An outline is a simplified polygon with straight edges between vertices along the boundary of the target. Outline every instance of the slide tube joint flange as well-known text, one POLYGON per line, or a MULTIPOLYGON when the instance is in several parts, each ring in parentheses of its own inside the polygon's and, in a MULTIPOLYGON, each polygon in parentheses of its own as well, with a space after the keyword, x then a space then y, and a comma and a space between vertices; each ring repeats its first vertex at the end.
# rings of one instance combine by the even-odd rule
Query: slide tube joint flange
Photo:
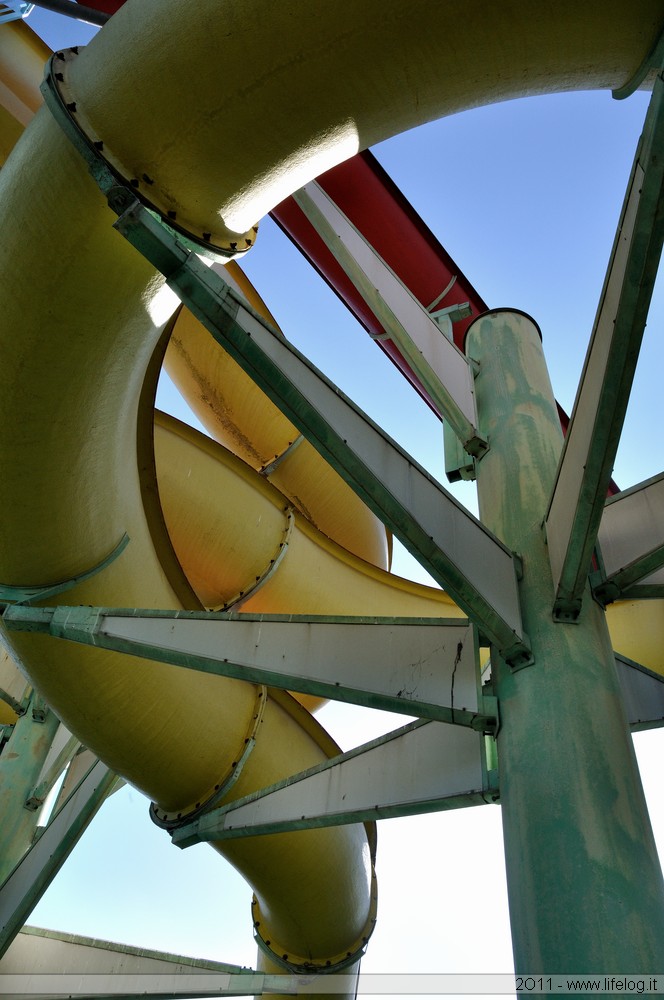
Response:
POLYGON ((53 117, 74 147, 86 162, 90 173, 107 198, 110 208, 119 216, 135 201, 139 201, 181 240, 188 249, 222 262, 247 252, 256 240, 258 225, 231 241, 222 235, 200 229, 186 220, 178 219, 177 211, 168 207, 159 196, 159 185, 144 171, 138 178, 114 155, 102 137, 96 133, 68 84, 68 67, 79 54, 79 46, 56 51, 46 64, 41 90, 46 104, 53 117))

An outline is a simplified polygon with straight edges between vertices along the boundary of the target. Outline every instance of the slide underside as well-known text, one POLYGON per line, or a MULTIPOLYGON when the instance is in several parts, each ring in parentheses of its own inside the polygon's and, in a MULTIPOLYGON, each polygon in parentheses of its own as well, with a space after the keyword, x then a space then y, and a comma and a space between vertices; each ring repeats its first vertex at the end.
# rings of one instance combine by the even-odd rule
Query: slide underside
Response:
MULTIPOLYGON (((395 581, 317 533, 300 511, 315 504, 287 499, 244 464, 166 417, 156 420, 155 447, 163 516, 156 500, 151 446, 154 361, 166 322, 162 278, 112 229, 113 213, 47 110, 39 110, 0 173, 3 294, 0 382, 2 441, 0 580, 5 585, 45 585, 74 577, 100 562, 127 532, 131 544, 107 569, 66 595, 71 604, 165 608, 219 606, 238 593, 285 531, 285 506, 293 505, 295 526, 283 568, 244 605, 246 610, 328 613, 450 615, 444 596, 395 581)), ((181 0, 129 0, 71 64, 68 79, 80 122, 161 210, 176 214, 178 225, 228 251, 245 249, 256 238, 255 225, 277 202, 326 168, 359 150, 421 122, 483 103, 550 91, 621 86, 632 76, 662 30, 659 0, 567 0, 545 5, 522 2, 399 0, 282 0, 198 0, 195 19, 181 0)), ((73 733, 167 812, 185 814, 213 793, 242 746, 255 711, 257 691, 252 685, 187 673, 177 668, 16 633, 3 637, 14 657, 73 733)), ((275 960, 321 965, 353 957, 371 930, 373 882, 369 834, 362 825, 230 842, 223 851, 253 884, 259 902, 260 934, 275 960)), ((321 761, 335 750, 316 722, 288 695, 270 696, 255 749, 231 794, 239 796, 321 761)), ((381 564, 379 541, 360 554, 381 564)))

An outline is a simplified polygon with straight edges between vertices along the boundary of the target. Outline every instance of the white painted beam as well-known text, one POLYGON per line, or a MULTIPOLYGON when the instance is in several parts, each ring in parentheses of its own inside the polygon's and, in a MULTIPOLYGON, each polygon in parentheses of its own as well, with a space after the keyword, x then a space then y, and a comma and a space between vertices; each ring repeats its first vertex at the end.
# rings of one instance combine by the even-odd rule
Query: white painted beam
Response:
POLYGON ((173 842, 182 848, 201 841, 214 841, 283 831, 335 825, 429 812, 494 801, 498 796, 487 775, 484 737, 470 729, 433 722, 417 721, 268 788, 210 812, 173 832, 173 842))
POLYGON ((411 619, 284 616, 225 613, 65 607, 49 609, 14 606, 5 612, 4 623, 10 629, 46 632, 54 636, 214 674, 356 704, 483 729, 494 728, 479 701, 478 644, 474 627, 466 619, 411 619))
POLYGON ((642 138, 637 150, 586 359, 546 519, 546 531, 556 596, 554 612, 560 620, 573 620, 578 616, 606 497, 661 254, 664 231, 664 214, 661 210, 664 179, 664 82, 661 76, 656 80, 642 138))
POLYGON ((625 590, 637 583, 649 586, 664 586, 664 473, 606 500, 598 535, 603 566, 603 578, 597 590, 602 598, 616 599, 625 590))
POLYGON ((440 328, 427 311, 316 182, 312 182, 292 196, 381 323, 387 335, 397 346, 469 453, 480 454, 486 449, 486 443, 478 432, 472 370, 466 358, 441 332, 440 328))

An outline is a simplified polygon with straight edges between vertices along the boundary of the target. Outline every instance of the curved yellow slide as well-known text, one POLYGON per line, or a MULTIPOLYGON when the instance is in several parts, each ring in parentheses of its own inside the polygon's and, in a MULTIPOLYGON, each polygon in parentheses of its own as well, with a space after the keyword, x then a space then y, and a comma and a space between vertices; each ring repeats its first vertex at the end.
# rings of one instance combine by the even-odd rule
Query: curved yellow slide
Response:
MULTIPOLYGON (((182 307, 174 324, 164 359, 164 367, 198 418, 210 434, 277 486, 312 523, 352 552, 382 568, 389 568, 390 538, 384 527, 340 477, 210 335, 190 311, 182 307)), ((252 305, 278 329, 276 322, 237 264, 231 260, 224 269, 226 279, 248 298, 252 305)))
MULTIPOLYGON (((552 4, 373 0, 323 0, 319 3, 200 0, 195 20, 178 0, 130 0, 73 63, 68 81, 81 123, 158 207, 175 215, 180 226, 231 252, 253 244, 257 220, 286 194, 353 151, 433 117, 492 100, 559 89, 619 86, 634 72, 661 29, 661 7, 655 0, 593 0, 552 4), (456 39, 441 60, 436 42, 441 36, 456 39)), ((155 308, 163 281, 112 229, 113 215, 48 112, 39 112, 0 173, 3 218, 2 269, 4 288, 0 398, 3 432, 1 582, 47 586, 96 566, 127 532, 132 543, 108 568, 67 595, 72 603, 115 606, 196 607, 199 602, 170 548, 171 542, 155 510, 149 455, 151 420, 143 385, 162 332, 155 308), (27 259, 31 267, 31 282, 21 281, 27 259)), ((47 638, 14 633, 9 641, 18 660, 68 726, 112 767, 148 794, 165 813, 184 814, 215 792, 251 725, 259 692, 251 686, 187 673, 172 667, 54 643, 47 638)), ((284 963, 322 966, 353 959, 371 930, 374 892, 368 832, 361 826, 235 841, 223 849, 253 884, 258 898, 259 937, 270 956, 284 963)), ((269 698, 256 747, 232 793, 240 795, 314 763, 331 751, 329 739, 292 698, 269 698)), ((194 585, 206 597, 228 599, 212 567, 205 564, 194 585)), ((352 612, 367 614, 379 570, 371 569, 359 585, 352 612)), ((170 425, 163 436, 164 452, 188 446, 192 443, 170 425)), ((183 524, 181 558, 187 562, 190 524, 183 524)), ((405 591, 389 601, 406 614, 405 591)), ((302 528, 302 545, 307 546, 312 528, 302 528)), ((324 601, 341 598, 322 586, 324 601)), ((170 523, 176 549, 178 525, 170 523)), ((263 587, 254 599, 268 601, 263 587)))

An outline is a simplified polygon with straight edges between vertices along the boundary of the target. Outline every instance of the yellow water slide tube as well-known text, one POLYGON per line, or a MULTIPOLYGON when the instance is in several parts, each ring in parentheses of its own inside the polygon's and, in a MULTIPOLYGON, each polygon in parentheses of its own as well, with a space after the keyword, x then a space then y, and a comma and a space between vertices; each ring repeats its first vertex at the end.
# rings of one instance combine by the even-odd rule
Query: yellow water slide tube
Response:
MULTIPOLYGON (((130 0, 71 64, 67 80, 80 122, 149 199, 191 233, 231 252, 245 250, 256 238, 255 224, 279 199, 354 151, 424 121, 481 103, 554 90, 619 86, 632 75, 662 28, 659 0, 563 0, 554 4, 372 0, 199 1, 194 19, 180 0, 130 0)), ((149 448, 152 426, 146 379, 164 322, 156 313, 163 281, 112 229, 113 215, 49 112, 39 111, 0 174, 3 294, 0 383, 2 442, 0 581, 6 585, 48 585, 74 577, 100 562, 127 532, 132 542, 109 567, 66 595, 72 603, 118 606, 198 607, 198 600, 174 553, 156 504, 149 448)), ((260 692, 249 685, 189 674, 176 668, 78 648, 33 635, 5 636, 14 655, 66 724, 113 768, 150 796, 164 813, 185 814, 214 794, 251 726, 260 692)), ((371 931, 374 893, 369 836, 363 825, 233 842, 223 850, 255 886, 258 935, 271 960, 327 968, 353 959, 371 931)), ((289 696, 273 696, 265 709, 259 738, 233 793, 242 794, 323 759, 333 748, 321 729, 289 696)), ((370 569, 352 596, 354 613, 367 613, 379 569, 370 569)), ((227 598, 213 571, 195 584, 206 599, 227 598)), ((191 444, 171 424, 163 437, 167 466, 174 461, 167 452, 191 444)), ((187 561, 187 524, 179 550, 176 525, 165 510, 181 560, 187 561)), ((219 519, 235 499, 219 489, 219 519)), ((389 603, 407 614, 405 590, 389 603)), ((323 599, 338 599, 332 578, 323 599)), ((198 442, 203 464, 215 458, 198 442)), ((306 586, 307 556, 297 575, 306 586)), ((302 527, 303 546, 314 529, 302 527)))
POLYGON ((0 164, 4 163, 11 150, 20 137, 24 129, 42 103, 39 87, 43 74, 44 63, 50 57, 50 51, 37 35, 27 28, 23 21, 14 21, 3 25, 0 35, 0 164))
MULTIPOLYGON (((210 434, 277 486, 313 524, 355 554, 382 568, 389 568, 390 538, 384 527, 340 477, 210 335, 189 310, 182 308, 177 316, 164 359, 164 367, 198 418, 210 434)), ((231 261, 224 268, 226 280, 247 297, 253 306, 278 329, 278 325, 237 264, 231 261)))

